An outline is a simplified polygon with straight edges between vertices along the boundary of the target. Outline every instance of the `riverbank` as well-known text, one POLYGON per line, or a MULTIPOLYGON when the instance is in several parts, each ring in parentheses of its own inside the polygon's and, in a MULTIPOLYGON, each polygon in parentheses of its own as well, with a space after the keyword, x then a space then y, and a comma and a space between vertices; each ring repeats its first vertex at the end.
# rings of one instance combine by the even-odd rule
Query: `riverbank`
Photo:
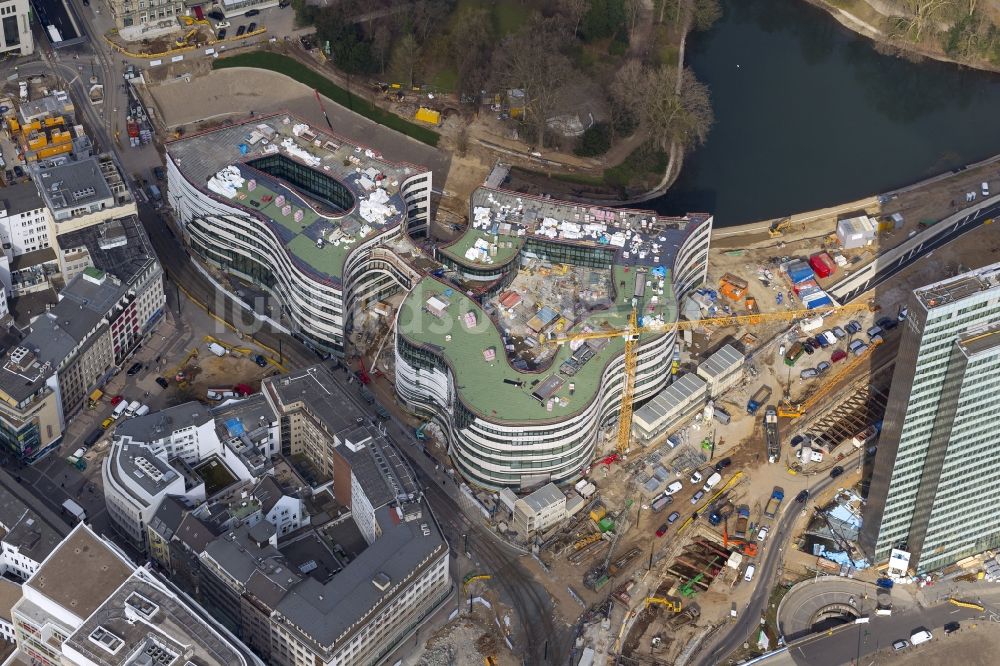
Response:
POLYGON ((875 42, 879 49, 889 54, 912 59, 928 58, 956 65, 992 72, 1000 72, 1000 61, 994 61, 984 58, 955 58, 946 53, 943 44, 943 35, 936 33, 920 42, 891 38, 884 28, 890 16, 879 11, 886 8, 884 3, 867 0, 804 0, 808 3, 826 12, 844 27, 875 42))

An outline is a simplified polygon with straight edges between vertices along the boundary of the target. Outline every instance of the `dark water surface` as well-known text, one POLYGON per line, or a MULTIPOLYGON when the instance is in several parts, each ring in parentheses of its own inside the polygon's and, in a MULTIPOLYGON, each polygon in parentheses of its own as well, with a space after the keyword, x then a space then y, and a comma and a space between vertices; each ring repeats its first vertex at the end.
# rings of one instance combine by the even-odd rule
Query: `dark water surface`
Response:
POLYGON ((667 194, 646 204, 662 213, 678 214, 690 211, 714 212, 717 226, 730 226, 833 205, 885 191, 1000 152, 1000 76, 928 60, 918 64, 876 53, 872 43, 844 29, 825 13, 799 0, 723 0, 724 16, 709 32, 694 35, 688 45, 687 61, 700 80, 710 85, 716 121, 706 144, 686 158, 679 180, 667 194))

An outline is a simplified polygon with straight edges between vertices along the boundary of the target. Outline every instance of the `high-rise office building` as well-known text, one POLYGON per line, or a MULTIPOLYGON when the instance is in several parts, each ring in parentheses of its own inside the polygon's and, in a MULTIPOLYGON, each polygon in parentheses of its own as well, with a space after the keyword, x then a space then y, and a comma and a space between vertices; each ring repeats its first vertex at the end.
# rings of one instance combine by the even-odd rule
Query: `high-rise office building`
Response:
POLYGON ((886 560, 894 547, 910 552, 910 567, 920 572, 935 570, 973 554, 1000 546, 1000 526, 996 508, 1000 503, 1000 458, 996 454, 997 424, 1000 405, 1000 262, 917 289, 909 296, 909 315, 904 324, 884 424, 879 442, 861 539, 864 550, 877 561, 886 560))

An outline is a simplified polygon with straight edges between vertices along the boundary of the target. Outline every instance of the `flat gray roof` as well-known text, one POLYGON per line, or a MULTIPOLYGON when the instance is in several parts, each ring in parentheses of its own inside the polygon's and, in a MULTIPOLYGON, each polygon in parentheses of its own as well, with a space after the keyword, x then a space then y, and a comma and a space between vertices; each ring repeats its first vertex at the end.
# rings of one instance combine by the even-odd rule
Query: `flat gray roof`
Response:
POLYGON ((535 513, 537 513, 555 504, 566 501, 566 497, 560 489, 553 483, 548 483, 525 497, 522 498, 535 513))
POLYGON ((721 348, 710 356, 698 366, 698 374, 702 375, 706 375, 711 378, 730 373, 744 362, 744 356, 731 345, 727 344, 721 348))
POLYGON ((57 235, 58 246, 66 253, 78 248, 86 248, 91 258, 93 265, 115 276, 123 282, 129 283, 152 262, 156 260, 155 252, 141 223, 136 216, 128 216, 78 230, 57 235))
POLYGON ((661 391, 648 402, 634 412, 633 419, 640 422, 640 425, 649 428, 655 428, 659 421, 678 406, 685 403, 698 393, 706 390, 707 384, 703 379, 692 373, 687 373, 681 375, 672 383, 661 391))
POLYGON ((928 309, 945 306, 984 291, 1000 287, 1000 262, 987 266, 916 289, 914 293, 920 302, 928 309))
POLYGON ((169 436, 173 432, 186 428, 200 426, 214 419, 211 410, 208 406, 196 401, 191 401, 156 412, 124 420, 115 429, 115 438, 128 437, 137 442, 153 442, 169 436))
POLYGON ((0 539, 3 543, 16 547, 21 554, 39 563, 52 553, 64 537, 20 499, 5 487, 0 484, 0 526, 6 532, 0 539))
POLYGON ((332 376, 324 365, 318 364, 310 367, 283 375, 265 379, 262 384, 262 392, 267 390, 278 403, 287 407, 295 403, 302 402, 312 415, 332 434, 346 432, 357 427, 359 418, 364 422, 368 416, 356 407, 349 399, 340 385, 332 376))
POLYGON ((981 328, 974 331, 970 330, 965 337, 959 339, 958 344, 967 355, 973 356, 995 350, 1000 347, 1000 325, 993 325, 986 328, 981 328))
POLYGON ((135 568, 85 525, 81 522, 46 560, 26 584, 79 617, 86 618, 102 605, 109 596, 129 578, 135 568))
POLYGON ((348 433, 347 437, 354 445, 342 444, 335 449, 350 463, 352 470, 370 503, 376 509, 399 499, 414 496, 419 493, 419 488, 412 476, 409 467, 403 463, 397 450, 382 436, 372 429, 359 428, 348 433))
POLYGON ((113 195, 106 181, 101 169, 99 158, 93 157, 82 160, 67 162, 61 165, 37 170, 35 174, 39 189, 50 208, 55 212, 89 206, 96 202, 108 199, 113 199, 113 195))
POLYGON ((33 181, 29 181, 6 186, 0 192, 8 215, 14 215, 42 208, 46 205, 33 181))
POLYGON ((101 601, 101 606, 65 641, 69 646, 90 658, 93 662, 107 666, 177 664, 190 664, 196 666, 241 666, 249 663, 236 644, 226 639, 211 627, 207 619, 172 593, 153 574, 138 568, 121 587, 101 601), (165 653, 173 653, 171 661, 165 653), (141 660, 148 655, 150 661, 141 660))
POLYGON ((165 456, 154 455, 149 448, 141 444, 122 444, 118 442, 112 445, 111 458, 111 472, 116 478, 120 486, 126 483, 136 484, 151 496, 155 496, 162 492, 178 479, 181 475, 165 460, 165 456))

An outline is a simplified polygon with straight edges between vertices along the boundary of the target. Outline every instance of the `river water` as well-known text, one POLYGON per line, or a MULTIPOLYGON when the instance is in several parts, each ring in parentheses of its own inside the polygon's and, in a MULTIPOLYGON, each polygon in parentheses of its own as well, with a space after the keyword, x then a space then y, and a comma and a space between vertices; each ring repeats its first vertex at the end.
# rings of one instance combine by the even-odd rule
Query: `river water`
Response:
POLYGON ((687 63, 710 88, 716 120, 707 142, 686 158, 678 181, 667 194, 646 204, 665 215, 704 210, 715 214, 716 226, 730 226, 838 204, 888 190, 1000 152, 1000 77, 929 60, 917 63, 875 53, 872 43, 846 30, 825 13, 799 0, 723 0, 724 16, 709 32, 693 35, 688 44, 687 63))

